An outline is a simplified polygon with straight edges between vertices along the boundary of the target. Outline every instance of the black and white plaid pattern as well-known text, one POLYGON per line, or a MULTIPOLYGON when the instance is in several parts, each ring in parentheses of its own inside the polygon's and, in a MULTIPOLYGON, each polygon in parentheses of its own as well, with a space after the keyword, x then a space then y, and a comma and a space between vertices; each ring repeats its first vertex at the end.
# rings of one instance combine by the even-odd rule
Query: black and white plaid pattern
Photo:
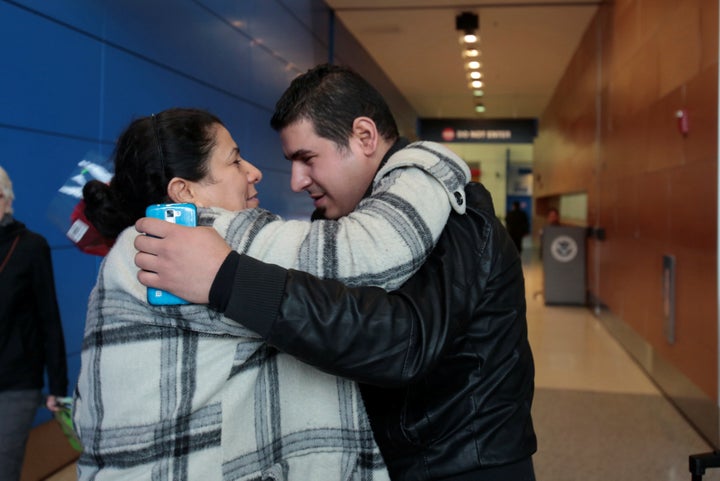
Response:
MULTIPOLYGON (((136 232, 131 228, 122 233, 101 267, 98 281, 90 297, 73 418, 85 449, 78 463, 79 479, 178 480, 387 480, 387 471, 374 439, 356 383, 325 374, 263 344, 257 335, 204 306, 148 306, 145 290, 136 279, 133 242, 136 232)), ((285 221, 259 208, 233 214, 219 209, 201 209, 200 223, 214 226, 235 249, 265 261, 342 280, 353 285, 369 284, 397 288, 420 266, 441 233, 451 208, 463 212, 463 188, 470 175, 464 162, 439 145, 425 142, 413 144, 393 155, 376 179, 372 196, 364 200, 352 214, 338 221, 285 221), (445 196, 450 202, 437 202, 445 196)))

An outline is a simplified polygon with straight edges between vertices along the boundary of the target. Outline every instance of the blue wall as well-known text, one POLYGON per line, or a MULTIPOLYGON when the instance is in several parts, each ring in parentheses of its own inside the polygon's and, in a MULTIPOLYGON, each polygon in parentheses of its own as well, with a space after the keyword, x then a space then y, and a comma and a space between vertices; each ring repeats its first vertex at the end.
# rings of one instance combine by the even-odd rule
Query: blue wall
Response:
MULTIPOLYGON (((294 76, 328 60, 350 65, 374 83, 388 99, 404 134, 413 137, 416 115, 394 86, 320 0, 77 0, 29 0, 25 1, 0 1, 0 50, 3 61, 0 78, 0 164, 10 173, 16 196, 14 216, 47 238, 51 246, 59 301, 64 327, 72 392, 78 372, 87 298, 95 279, 101 258, 81 253, 48 218, 48 209, 57 191, 88 151, 109 157, 116 137, 131 119, 177 105, 206 108, 221 117, 239 145, 243 155, 265 173, 260 189, 262 206, 288 217, 306 218, 313 208, 306 194, 293 194, 289 188, 289 163, 283 158, 276 133, 268 126, 274 104, 294 76)), ((47 412, 40 409, 36 423, 50 418, 47 412)))

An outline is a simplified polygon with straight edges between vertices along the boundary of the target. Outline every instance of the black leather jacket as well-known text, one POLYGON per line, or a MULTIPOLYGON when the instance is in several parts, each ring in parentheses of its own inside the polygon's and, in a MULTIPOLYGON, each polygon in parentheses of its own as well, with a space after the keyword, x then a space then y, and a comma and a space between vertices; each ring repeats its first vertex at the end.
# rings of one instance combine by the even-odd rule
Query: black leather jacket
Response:
POLYGON ((483 469, 527 459, 536 451, 536 439, 530 414, 534 388, 534 365, 527 334, 524 282, 519 256, 503 225, 496 218, 489 193, 480 184, 470 184, 466 189, 468 205, 467 215, 452 214, 435 249, 422 268, 400 289, 390 294, 376 287, 348 288, 336 281, 318 279, 308 274, 267 265, 241 255, 235 279, 235 287, 224 314, 261 334, 269 344, 323 370, 362 382, 361 388, 375 436, 394 480, 422 480, 439 479, 463 473, 482 473, 483 469))

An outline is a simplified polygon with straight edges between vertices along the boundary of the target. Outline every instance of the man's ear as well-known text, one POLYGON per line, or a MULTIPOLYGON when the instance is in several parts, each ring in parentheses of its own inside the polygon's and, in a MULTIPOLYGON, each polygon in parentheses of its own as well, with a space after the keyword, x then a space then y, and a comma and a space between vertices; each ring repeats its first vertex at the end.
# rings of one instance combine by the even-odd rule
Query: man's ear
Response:
POLYGON ((375 122, 368 117, 361 116, 363 117, 357 117, 353 122, 353 136, 360 144, 365 155, 370 157, 374 155, 378 147, 379 134, 375 122))
POLYGON ((194 203, 195 199, 195 196, 192 183, 184 179, 177 177, 171 179, 168 185, 167 190, 168 195, 173 202, 178 203, 194 203))

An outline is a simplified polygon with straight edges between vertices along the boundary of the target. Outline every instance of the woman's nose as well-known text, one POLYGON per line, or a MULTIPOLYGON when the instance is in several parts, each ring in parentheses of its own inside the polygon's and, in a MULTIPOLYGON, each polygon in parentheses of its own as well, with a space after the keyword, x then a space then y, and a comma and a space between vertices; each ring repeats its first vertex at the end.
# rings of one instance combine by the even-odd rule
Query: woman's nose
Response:
POLYGON ((248 182, 252 184, 259 183, 262 179, 262 172, 256 167, 251 163, 245 160, 246 167, 246 171, 248 182))

